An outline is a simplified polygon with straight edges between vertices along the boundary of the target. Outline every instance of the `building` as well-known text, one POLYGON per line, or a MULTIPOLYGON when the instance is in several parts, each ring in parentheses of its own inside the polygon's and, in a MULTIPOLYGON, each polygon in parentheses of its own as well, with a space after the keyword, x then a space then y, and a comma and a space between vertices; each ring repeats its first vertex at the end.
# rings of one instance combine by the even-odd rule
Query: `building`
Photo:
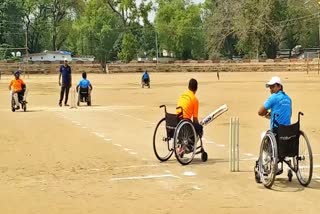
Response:
POLYGON ((48 61, 53 62, 58 61, 62 61, 66 59, 69 61, 88 61, 92 62, 94 61, 94 57, 93 56, 77 57, 73 57, 71 56, 71 52, 63 51, 45 51, 41 53, 28 54, 28 56, 26 55, 23 56, 23 61, 30 61, 35 62, 48 61))

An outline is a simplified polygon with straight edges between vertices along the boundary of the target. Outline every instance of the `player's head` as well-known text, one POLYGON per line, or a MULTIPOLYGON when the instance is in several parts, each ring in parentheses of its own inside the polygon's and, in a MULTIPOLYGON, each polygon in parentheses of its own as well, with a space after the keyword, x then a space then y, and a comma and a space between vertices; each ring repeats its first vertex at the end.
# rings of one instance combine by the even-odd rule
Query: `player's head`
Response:
POLYGON ((189 85, 188 86, 189 90, 194 91, 192 92, 196 92, 198 87, 198 85, 197 80, 192 78, 192 79, 189 80, 189 85))
POLYGON ((19 79, 21 72, 20 70, 16 70, 14 73, 15 78, 18 79, 19 79))
POLYGON ((283 89, 283 87, 280 77, 276 76, 274 76, 266 83, 266 87, 269 88, 270 88, 270 92, 271 94, 276 93, 279 91, 282 91, 283 89))
POLYGON ((87 73, 85 72, 82 73, 82 78, 85 79, 87 78, 87 73))
POLYGON ((67 65, 68 63, 68 61, 65 57, 64 61, 64 65, 67 65))

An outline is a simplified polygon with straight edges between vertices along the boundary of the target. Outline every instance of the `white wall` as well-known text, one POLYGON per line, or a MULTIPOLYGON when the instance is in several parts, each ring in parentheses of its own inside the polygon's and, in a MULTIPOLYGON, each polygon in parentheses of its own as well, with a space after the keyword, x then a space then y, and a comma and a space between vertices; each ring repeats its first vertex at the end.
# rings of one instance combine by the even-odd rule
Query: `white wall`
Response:
POLYGON ((49 54, 39 55, 32 55, 28 57, 28 59, 25 55, 24 58, 24 62, 27 59, 29 60, 27 61, 63 61, 65 59, 69 60, 67 61, 72 61, 72 59, 71 55, 54 54, 48 53, 49 54))

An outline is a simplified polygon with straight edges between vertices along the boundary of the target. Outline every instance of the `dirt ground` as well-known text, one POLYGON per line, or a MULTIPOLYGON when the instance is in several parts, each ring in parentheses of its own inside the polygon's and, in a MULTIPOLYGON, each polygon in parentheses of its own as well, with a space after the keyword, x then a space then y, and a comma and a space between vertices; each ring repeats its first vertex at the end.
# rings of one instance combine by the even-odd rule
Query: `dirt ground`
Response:
MULTIPOLYGON (((28 213, 76 214, 83 213, 187 213, 274 213, 317 213, 320 207, 318 200, 320 196, 320 150, 319 105, 320 77, 316 74, 294 73, 278 73, 284 83, 284 89, 293 99, 293 115, 292 122, 296 122, 298 110, 306 113, 301 122, 301 129, 306 132, 311 143, 314 156, 314 170, 313 179, 308 189, 301 186, 295 176, 290 184, 285 173, 277 178, 272 190, 255 183, 253 173, 254 160, 258 157, 261 132, 269 128, 269 121, 257 115, 258 109, 269 95, 269 90, 265 88, 265 82, 277 73, 265 73, 221 73, 218 81, 215 73, 151 73, 151 89, 142 89, 139 84, 141 74, 88 74, 93 85, 92 100, 93 106, 89 107, 84 105, 76 109, 58 106, 59 90, 58 75, 32 75, 28 78, 23 77, 29 89, 28 98, 28 112, 11 112, 10 107, 8 84, 12 76, 2 76, 0 83, 0 208, 1 214, 28 213), (200 82, 197 94, 200 101, 200 119, 223 104, 227 104, 230 110, 204 128, 204 142, 209 158, 207 162, 203 163, 198 155, 189 166, 181 166, 173 156, 168 162, 160 163, 155 157, 152 146, 152 137, 156 124, 164 115, 163 109, 159 109, 159 105, 166 104, 169 112, 173 112, 179 95, 186 89, 188 81, 192 76, 200 82), (228 160, 229 148, 228 142, 229 120, 230 116, 238 116, 240 120, 240 172, 230 173, 228 160)), ((81 75, 73 75, 73 89, 81 75)))

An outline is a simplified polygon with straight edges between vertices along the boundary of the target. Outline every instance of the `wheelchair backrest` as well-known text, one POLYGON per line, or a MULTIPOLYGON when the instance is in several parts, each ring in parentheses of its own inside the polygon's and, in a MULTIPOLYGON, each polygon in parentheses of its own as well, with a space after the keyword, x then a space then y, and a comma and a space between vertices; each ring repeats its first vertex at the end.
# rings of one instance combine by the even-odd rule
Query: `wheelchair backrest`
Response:
POLYGON ((88 94, 89 90, 88 86, 87 88, 84 88, 80 87, 80 93, 83 94, 88 94))
POLYGON ((296 123, 288 126, 280 125, 279 126, 276 130, 276 135, 278 150, 278 156, 281 157, 293 157, 298 155, 299 149, 300 126, 300 125, 299 121, 296 123))
POLYGON ((175 129, 177 125, 181 119, 179 116, 181 115, 166 113, 165 115, 166 125, 167 135, 172 138, 174 134, 175 129))

